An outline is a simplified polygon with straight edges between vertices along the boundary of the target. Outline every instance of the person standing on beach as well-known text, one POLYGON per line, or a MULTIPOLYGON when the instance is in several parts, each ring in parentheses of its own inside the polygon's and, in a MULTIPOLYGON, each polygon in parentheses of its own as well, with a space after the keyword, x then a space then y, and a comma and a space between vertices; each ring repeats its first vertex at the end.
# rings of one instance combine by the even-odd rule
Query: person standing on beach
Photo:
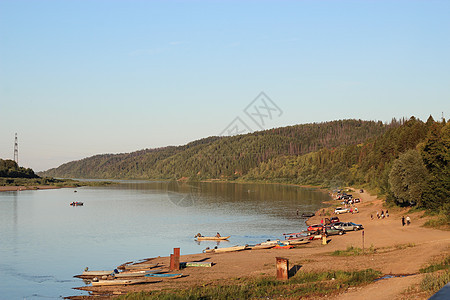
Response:
POLYGON ((406 218, 406 222, 408 226, 410 225, 411 221, 410 217, 408 215, 406 218))
POLYGON ((405 219, 403 215, 401 221, 402 219, 402 226, 406 225, 405 224, 405 219))

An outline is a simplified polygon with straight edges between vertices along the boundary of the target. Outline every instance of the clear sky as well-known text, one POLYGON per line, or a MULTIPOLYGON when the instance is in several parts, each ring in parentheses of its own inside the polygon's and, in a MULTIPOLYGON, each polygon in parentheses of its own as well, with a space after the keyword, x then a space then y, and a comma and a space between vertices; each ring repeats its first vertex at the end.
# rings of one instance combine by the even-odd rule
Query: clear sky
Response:
POLYGON ((348 118, 389 121, 393 118, 416 116, 425 121, 430 114, 437 120, 443 114, 448 120, 450 107, 450 1, 131 1, 40 1, 0 0, 0 158, 13 158, 14 133, 19 135, 19 164, 39 171, 58 166, 63 163, 101 153, 129 152, 141 149, 184 144, 195 139, 220 134, 237 116, 247 124, 252 124, 243 110, 263 91, 281 111, 262 127, 267 128, 348 118))

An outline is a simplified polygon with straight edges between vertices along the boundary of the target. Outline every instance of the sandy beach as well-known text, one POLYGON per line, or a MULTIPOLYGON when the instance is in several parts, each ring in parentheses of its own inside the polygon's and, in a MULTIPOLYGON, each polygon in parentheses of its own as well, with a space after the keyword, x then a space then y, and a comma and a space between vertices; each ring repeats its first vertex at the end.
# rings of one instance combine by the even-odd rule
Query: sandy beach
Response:
POLYGON ((38 185, 36 186, 0 186, 0 192, 9 191, 15 191, 32 190, 51 189, 58 189, 62 187, 47 185, 38 185))
MULTIPOLYGON (((325 246, 318 240, 298 248, 288 249, 249 250, 231 253, 183 255, 183 249, 181 249, 181 261, 200 261, 213 262, 214 266, 210 268, 190 267, 181 270, 184 277, 171 280, 162 280, 147 284, 111 287, 94 287, 86 286, 81 289, 97 293, 121 294, 133 291, 147 291, 171 288, 179 289, 194 286, 202 286, 220 283, 224 284, 229 283, 238 278, 246 278, 266 276, 274 278, 276 274, 275 257, 283 257, 289 259, 290 266, 298 266, 300 272, 335 270, 362 270, 370 268, 381 271, 385 275, 395 275, 391 278, 379 280, 368 285, 347 290, 341 294, 326 295, 325 299, 410 299, 411 295, 404 294, 407 289, 420 282, 424 275, 419 273, 419 269, 425 266, 433 260, 449 254, 450 232, 422 227, 426 219, 422 217, 422 212, 410 214, 412 225, 402 227, 401 218, 407 215, 407 209, 397 208, 389 209, 389 218, 376 219, 376 213, 385 209, 381 200, 367 193, 353 192, 354 197, 361 197, 361 203, 357 204, 359 214, 338 214, 341 221, 350 221, 364 225, 364 231, 349 232, 341 236, 328 236, 328 242, 325 246), (367 249, 371 247, 375 249, 375 253, 356 256, 331 256, 330 253, 336 250, 344 250, 350 246, 367 249)), ((164 257, 153 258, 152 262, 169 267, 169 253, 164 257)), ((306 224, 317 224, 322 220, 321 211, 308 220, 306 224)), ((414 293, 413 299, 427 299, 428 295, 414 293)), ((331 213, 334 208, 330 207, 324 210, 331 213)), ((299 223, 305 219, 299 219, 299 223)), ((117 262, 118 265, 125 262, 117 262)))

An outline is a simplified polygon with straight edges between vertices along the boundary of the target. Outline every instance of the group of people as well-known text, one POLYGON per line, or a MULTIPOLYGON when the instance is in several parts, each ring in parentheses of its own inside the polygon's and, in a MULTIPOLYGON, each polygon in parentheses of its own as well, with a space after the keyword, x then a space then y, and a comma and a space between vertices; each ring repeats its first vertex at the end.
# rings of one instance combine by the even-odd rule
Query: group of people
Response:
POLYGON ((402 220, 401 220, 402 222, 402 226, 405 226, 405 219, 406 221, 406 225, 409 226, 411 222, 411 220, 409 216, 406 217, 406 220, 404 216, 402 216, 402 220))
MULTIPOLYGON (((377 211, 376 215, 377 219, 384 219, 386 216, 386 218, 389 217, 389 213, 387 209, 384 213, 384 210, 381 210, 381 213, 380 213, 377 211)), ((373 214, 371 214, 371 218, 373 221, 373 214)))

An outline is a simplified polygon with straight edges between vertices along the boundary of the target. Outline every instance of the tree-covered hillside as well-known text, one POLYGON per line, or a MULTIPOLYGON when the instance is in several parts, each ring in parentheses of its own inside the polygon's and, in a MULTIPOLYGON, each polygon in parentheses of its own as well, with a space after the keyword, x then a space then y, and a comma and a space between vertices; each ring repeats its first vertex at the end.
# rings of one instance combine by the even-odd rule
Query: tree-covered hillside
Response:
POLYGON ((36 175, 32 169, 28 168, 19 167, 15 161, 11 160, 6 160, 0 159, 0 177, 5 178, 36 178, 40 177, 36 175))
POLYGON ((448 163, 450 159, 450 123, 435 121, 430 117, 426 123, 412 117, 401 126, 390 129, 382 135, 368 139, 365 143, 341 146, 335 149, 326 148, 300 156, 291 155, 279 156, 262 163, 247 174, 244 179, 319 185, 334 187, 352 185, 364 186, 376 190, 378 194, 385 195, 388 200, 400 205, 404 204, 408 205, 414 203, 421 207, 432 209, 446 207, 446 211, 450 211, 450 167, 448 163))
POLYGON ((141 150, 136 152, 123 154, 103 154, 64 164, 57 168, 40 173, 45 176, 80 178, 175 178, 188 177, 192 179, 209 179, 214 178, 235 179, 245 175, 262 164, 278 157, 290 156, 295 157, 325 148, 332 149, 346 145, 352 145, 361 143, 372 137, 380 136, 390 128, 398 127, 401 122, 394 121, 387 125, 381 122, 354 120, 340 120, 329 122, 298 125, 268 130, 236 136, 226 137, 211 137, 193 142, 183 146, 141 150))

